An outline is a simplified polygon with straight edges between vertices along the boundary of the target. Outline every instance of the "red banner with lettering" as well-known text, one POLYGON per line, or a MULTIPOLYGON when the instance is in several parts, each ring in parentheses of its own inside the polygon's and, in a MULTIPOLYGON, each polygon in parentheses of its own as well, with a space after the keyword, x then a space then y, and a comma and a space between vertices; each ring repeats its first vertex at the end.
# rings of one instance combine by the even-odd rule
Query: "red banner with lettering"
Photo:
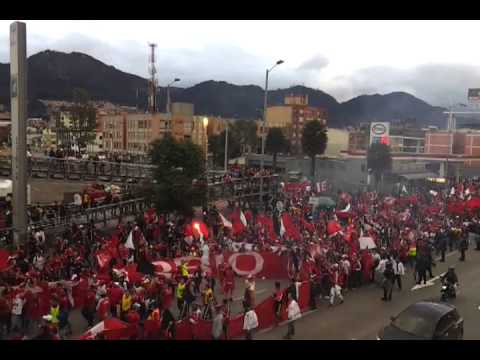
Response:
MULTIPOLYGON (((226 252, 223 257, 225 262, 229 264, 237 275, 242 276, 252 275, 256 277, 263 277, 273 279, 281 279, 288 278, 288 256, 281 256, 268 252, 256 252, 234 253, 230 253, 226 252)), ((212 264, 212 260, 211 265, 217 266, 220 264, 212 264)))

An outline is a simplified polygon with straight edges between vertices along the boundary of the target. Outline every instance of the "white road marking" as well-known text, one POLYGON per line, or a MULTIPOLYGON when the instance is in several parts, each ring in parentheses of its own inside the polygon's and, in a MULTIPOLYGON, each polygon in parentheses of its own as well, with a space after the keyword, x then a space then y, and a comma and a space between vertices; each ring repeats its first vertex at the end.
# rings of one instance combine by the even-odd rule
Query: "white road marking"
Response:
POLYGON ((417 284, 413 287, 412 287, 411 291, 413 291, 424 288, 433 286, 435 285, 435 281, 441 278, 445 273, 443 273, 427 281, 426 284, 417 284))

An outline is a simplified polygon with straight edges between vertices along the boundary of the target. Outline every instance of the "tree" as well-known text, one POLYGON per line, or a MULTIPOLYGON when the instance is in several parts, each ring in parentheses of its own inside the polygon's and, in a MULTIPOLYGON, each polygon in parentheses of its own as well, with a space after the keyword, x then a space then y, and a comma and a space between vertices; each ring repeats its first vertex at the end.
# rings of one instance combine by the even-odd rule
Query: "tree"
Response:
POLYGON ((232 137, 236 138, 242 148, 241 151, 245 152, 247 148, 250 149, 256 149, 258 144, 257 131, 257 126, 254 121, 242 120, 238 120, 233 122, 229 131, 232 135, 232 137))
POLYGON ((327 131, 323 123, 318 120, 313 120, 306 124, 303 130, 302 142, 302 146, 303 152, 311 158, 311 172, 312 180, 315 176, 315 167, 316 155, 320 155, 324 153, 326 149, 328 140, 327 131))
POLYGON ((383 179, 383 175, 387 172, 391 170, 392 161, 391 157, 390 148, 388 145, 381 143, 374 143, 368 148, 367 159, 367 166, 369 170, 374 175, 376 184, 378 185, 379 179, 383 179))
POLYGON ((205 173, 205 156, 200 146, 194 144, 190 141, 177 142, 172 136, 168 135, 162 139, 154 141, 152 144, 151 156, 153 165, 157 166, 154 172, 155 184, 145 189, 154 200, 156 207, 159 212, 168 212, 177 211, 186 215, 191 215, 193 206, 203 205, 206 199, 206 181, 202 179, 205 173))
MULTIPOLYGON (((213 155, 214 164, 220 167, 224 166, 225 139, 225 130, 221 134, 213 136, 209 139, 209 143, 210 151, 213 155)), ((238 140, 230 130, 228 136, 228 159, 239 157, 241 154, 241 146, 238 140)))
POLYGON ((267 135, 266 140, 266 152, 273 155, 273 170, 276 171, 277 158, 277 154, 287 152, 289 147, 289 144, 281 128, 270 128, 267 135))
MULTIPOLYGON (((90 101, 90 96, 86 90, 78 88, 73 90, 73 104, 70 108, 72 123, 69 129, 64 129, 65 132, 70 133, 67 142, 69 143, 73 140, 72 137, 75 137, 75 143, 79 145, 79 147, 84 147, 93 142, 96 136, 96 110, 90 101)), ((65 124, 61 124, 62 128, 65 124)))

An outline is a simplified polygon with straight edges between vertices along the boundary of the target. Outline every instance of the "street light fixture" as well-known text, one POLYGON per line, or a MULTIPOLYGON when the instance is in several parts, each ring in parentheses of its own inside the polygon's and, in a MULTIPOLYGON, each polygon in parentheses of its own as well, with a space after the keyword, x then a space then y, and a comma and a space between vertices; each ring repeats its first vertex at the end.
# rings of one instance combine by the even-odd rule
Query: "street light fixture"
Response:
POLYGON ((172 82, 167 85, 167 109, 166 109, 168 114, 171 114, 171 107, 170 92, 170 88, 175 82, 179 82, 180 80, 180 78, 175 78, 172 82))
POLYGON ((278 60, 271 68, 266 70, 265 86, 264 99, 263 120, 261 138, 261 158, 260 173, 261 171, 260 178, 260 204, 263 204, 263 175, 264 167, 265 145, 265 133, 267 117, 268 97, 268 88, 269 74, 275 67, 284 63, 284 60, 278 60))
POLYGON ((206 181, 207 191, 206 195, 207 199, 207 211, 208 209, 209 198, 208 179, 208 135, 207 131, 208 125, 209 120, 207 116, 203 118, 203 122, 204 132, 203 132, 205 139, 205 167, 206 181))

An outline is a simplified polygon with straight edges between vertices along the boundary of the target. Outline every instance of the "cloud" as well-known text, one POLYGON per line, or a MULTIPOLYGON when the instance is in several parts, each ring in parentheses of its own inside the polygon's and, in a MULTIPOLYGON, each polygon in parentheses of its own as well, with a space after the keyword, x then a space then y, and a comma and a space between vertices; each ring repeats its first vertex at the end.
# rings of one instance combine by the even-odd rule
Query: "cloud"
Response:
MULTIPOLYGON (((322 90, 329 93, 340 101, 345 101, 362 94, 387 93, 395 91, 403 91, 408 92, 433 105, 446 106, 460 102, 465 103, 468 87, 480 87, 480 67, 462 64, 424 64, 408 69, 400 69, 387 66, 379 66, 363 68, 346 75, 327 78, 323 70, 330 65, 328 58, 318 53, 294 68, 290 67, 287 63, 275 69, 271 76, 269 85, 271 89, 282 88, 301 84, 322 90)), ((230 43, 216 43, 196 49, 169 48, 157 48, 157 63, 159 84, 163 86, 178 76, 183 81, 178 85, 186 87, 208 80, 222 80, 241 85, 253 84, 263 87, 266 67, 272 59, 258 56, 230 43)), ((76 33, 70 34, 60 40, 55 40, 29 33, 28 38, 28 55, 47 49, 69 52, 75 51, 86 53, 121 70, 144 77, 148 77, 148 44, 135 41, 125 41, 110 43, 76 33)), ((4 46, 0 47, 0 62, 9 62, 8 36, 2 34, 0 41, 4 46)))
POLYGON ((332 94, 342 101, 361 94, 386 93, 397 91, 407 92, 433 105, 440 106, 449 106, 450 104, 463 103, 467 102, 467 88, 472 87, 480 87, 480 67, 462 64, 438 64, 433 63, 421 65, 410 69, 397 69, 389 67, 372 67, 359 70, 348 76, 338 77, 334 79, 328 87, 332 94))
POLYGON ((318 54, 303 63, 298 67, 298 70, 315 71, 320 71, 329 65, 329 60, 324 56, 320 54, 318 54))

